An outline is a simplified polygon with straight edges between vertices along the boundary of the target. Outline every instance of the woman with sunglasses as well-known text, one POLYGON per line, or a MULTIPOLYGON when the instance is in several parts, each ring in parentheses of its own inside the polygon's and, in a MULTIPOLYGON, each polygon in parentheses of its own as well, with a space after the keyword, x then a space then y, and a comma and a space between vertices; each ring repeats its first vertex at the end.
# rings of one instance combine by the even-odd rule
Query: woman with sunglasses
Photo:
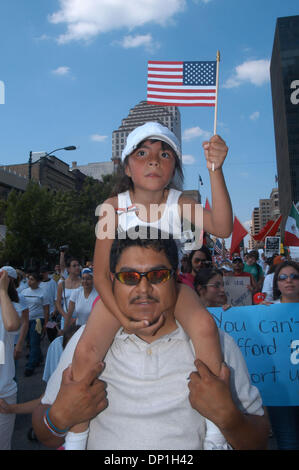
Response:
POLYGON ((227 308, 227 297, 224 290, 223 274, 221 270, 214 268, 203 268, 197 272, 194 282, 194 287, 199 296, 202 303, 205 307, 222 307, 227 308))
MULTIPOLYGON (((276 438, 279 451, 280 450, 299 450, 299 406, 280 406, 273 407, 269 406, 268 410, 273 432, 276 438)), ((274 274, 273 285, 273 295, 274 301, 271 303, 298 303, 298 312, 299 310, 299 264, 293 261, 285 261, 277 266, 274 274)))

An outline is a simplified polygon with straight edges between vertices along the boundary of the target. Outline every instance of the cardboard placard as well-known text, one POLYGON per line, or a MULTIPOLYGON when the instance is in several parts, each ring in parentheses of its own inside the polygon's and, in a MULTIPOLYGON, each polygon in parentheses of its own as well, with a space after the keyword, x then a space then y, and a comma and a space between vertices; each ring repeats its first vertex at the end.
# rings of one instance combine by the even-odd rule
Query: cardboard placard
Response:
POLYGON ((280 237, 272 236, 273 237, 269 236, 271 237, 266 237, 265 242, 265 255, 267 258, 275 255, 279 255, 280 253, 280 237))
POLYGON ((240 276, 236 276, 225 275, 223 278, 224 284, 224 288, 227 298, 227 304, 234 306, 243 306, 252 305, 252 294, 248 287, 250 287, 250 277, 248 276, 244 277, 240 276))
POLYGON ((246 362, 252 382, 259 390, 265 406, 299 406, 299 303, 282 303, 284 304, 259 305, 244 307, 233 307, 224 312, 222 308, 208 308, 215 320, 218 327, 233 337, 240 349, 246 362))

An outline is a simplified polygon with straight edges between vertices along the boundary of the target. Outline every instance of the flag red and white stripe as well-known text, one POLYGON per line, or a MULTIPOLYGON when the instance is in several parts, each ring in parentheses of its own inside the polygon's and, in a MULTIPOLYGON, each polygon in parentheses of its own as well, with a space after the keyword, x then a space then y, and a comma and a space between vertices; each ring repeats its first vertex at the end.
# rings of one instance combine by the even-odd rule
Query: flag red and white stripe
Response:
POLYGON ((194 62, 172 61, 163 62, 159 61, 148 61, 148 68, 147 95, 147 102, 151 104, 171 106, 207 106, 214 107, 216 102, 216 62, 194 62))

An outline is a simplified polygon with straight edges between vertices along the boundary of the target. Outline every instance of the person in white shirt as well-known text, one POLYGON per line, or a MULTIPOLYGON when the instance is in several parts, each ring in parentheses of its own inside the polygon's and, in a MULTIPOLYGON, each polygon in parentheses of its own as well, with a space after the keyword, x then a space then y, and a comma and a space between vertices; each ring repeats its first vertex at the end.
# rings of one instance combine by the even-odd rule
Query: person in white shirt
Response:
MULTIPOLYGON (((14 379, 15 374, 14 353, 14 338, 20 328, 21 322, 17 312, 15 306, 18 301, 18 295, 12 281, 17 278, 16 271, 10 266, 1 267, 0 276, 0 398, 6 400, 9 404, 16 403, 17 395, 17 385, 14 379)), ((14 414, 8 415, 0 414, 0 450, 10 450, 15 418, 14 414)))
POLYGON ((49 277, 49 270, 47 266, 42 266, 40 270, 41 277, 42 279, 39 285, 39 287, 43 289, 47 298, 48 298, 49 302, 49 316, 51 316, 54 312, 56 308, 55 302, 57 297, 57 284, 54 280, 49 277))
POLYGON ((30 347, 29 358, 25 368, 25 376, 31 376, 33 373, 35 368, 42 362, 43 358, 40 346, 41 336, 44 326, 49 321, 49 306, 50 302, 43 289, 39 287, 40 277, 38 273, 30 273, 28 277, 28 288, 23 290, 22 293, 26 300, 29 311, 29 339, 30 347))
POLYGON ((154 334, 146 337, 142 329, 137 336, 120 329, 105 358, 105 368, 101 375, 101 381, 95 380, 102 368, 102 363, 91 374, 89 370, 81 381, 75 382, 69 365, 80 336, 84 333, 84 326, 73 336, 63 353, 57 368, 49 380, 42 402, 33 412, 33 426, 38 439, 47 446, 58 447, 66 438, 66 449, 85 449, 86 433, 66 433, 69 427, 92 418, 87 443, 87 449, 190 449, 266 449, 269 428, 258 390, 250 384, 250 380, 242 354, 230 336, 224 333, 220 334, 226 364, 222 364, 220 376, 215 376, 202 361, 195 359, 192 343, 174 317, 174 310, 177 297, 176 277, 178 265, 177 247, 172 237, 165 239, 158 230, 159 239, 123 239, 114 241, 111 251, 110 267, 115 299, 124 314, 135 321, 145 319, 158 326, 154 334), (72 446, 72 437, 79 441, 72 446), (106 392, 109 402, 107 406, 106 392))
POLYGON ((56 307, 61 316, 61 330, 65 329, 64 328, 64 323, 67 316, 68 309, 70 297, 74 289, 78 289, 81 285, 81 278, 80 276, 81 268, 80 264, 78 260, 74 258, 69 258, 66 263, 66 265, 68 272, 68 276, 65 280, 63 279, 59 280, 57 290, 56 307))
POLYGON ((93 270, 89 268, 84 268, 81 272, 82 286, 72 291, 69 301, 68 312, 67 317, 64 328, 67 328, 72 322, 76 322, 76 325, 84 325, 87 321, 92 309, 92 305, 99 294, 94 287, 93 278, 93 270), (76 313, 76 318, 72 318, 75 311, 76 313))

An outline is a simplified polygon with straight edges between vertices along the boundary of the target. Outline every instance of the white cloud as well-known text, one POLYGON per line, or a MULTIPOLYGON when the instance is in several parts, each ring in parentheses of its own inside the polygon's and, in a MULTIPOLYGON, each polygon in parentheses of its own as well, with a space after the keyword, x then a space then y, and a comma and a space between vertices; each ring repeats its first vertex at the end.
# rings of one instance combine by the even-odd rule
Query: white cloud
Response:
POLYGON ((212 136, 211 132, 205 131, 200 128, 199 126, 195 127, 184 130, 183 135, 183 140, 188 141, 192 140, 196 138, 208 139, 212 136))
POLYGON ((145 49, 151 52, 155 51, 156 50, 160 47, 159 43, 155 42, 152 37, 150 33, 145 35, 134 35, 136 36, 129 35, 125 36, 122 41, 115 41, 114 43, 118 44, 122 47, 126 49, 133 48, 141 47, 145 47, 145 49))
POLYGON ((52 70, 52 72, 53 74, 61 76, 68 75, 70 72, 70 68, 66 66, 61 66, 57 68, 58 69, 52 70))
POLYGON ((131 30, 149 23, 155 23, 160 25, 164 25, 171 21, 176 13, 183 11, 186 5, 186 0, 153 0, 132 0, 128 1, 120 0, 59 0, 60 6, 60 10, 50 15, 49 21, 54 24, 59 24, 64 23, 67 27, 65 34, 60 35, 58 39, 59 44, 66 43, 75 40, 83 40, 87 41, 102 33, 124 28, 131 30))
POLYGON ((97 134, 94 134, 90 136, 90 138, 92 141, 99 142, 104 142, 107 138, 109 136, 105 136, 97 134))
POLYGON ((258 111, 256 111, 252 113, 249 117, 250 119, 254 121, 258 119, 259 119, 260 115, 260 112, 258 111))
POLYGON ((182 163, 186 165, 190 165, 194 164, 196 160, 194 156, 186 154, 187 155, 182 155, 182 163))
POLYGON ((237 87, 244 83, 248 82, 257 86, 261 86, 262 85, 270 80, 270 61, 265 59, 257 60, 246 61, 236 67, 234 73, 226 82, 223 86, 226 88, 230 88, 237 87))

